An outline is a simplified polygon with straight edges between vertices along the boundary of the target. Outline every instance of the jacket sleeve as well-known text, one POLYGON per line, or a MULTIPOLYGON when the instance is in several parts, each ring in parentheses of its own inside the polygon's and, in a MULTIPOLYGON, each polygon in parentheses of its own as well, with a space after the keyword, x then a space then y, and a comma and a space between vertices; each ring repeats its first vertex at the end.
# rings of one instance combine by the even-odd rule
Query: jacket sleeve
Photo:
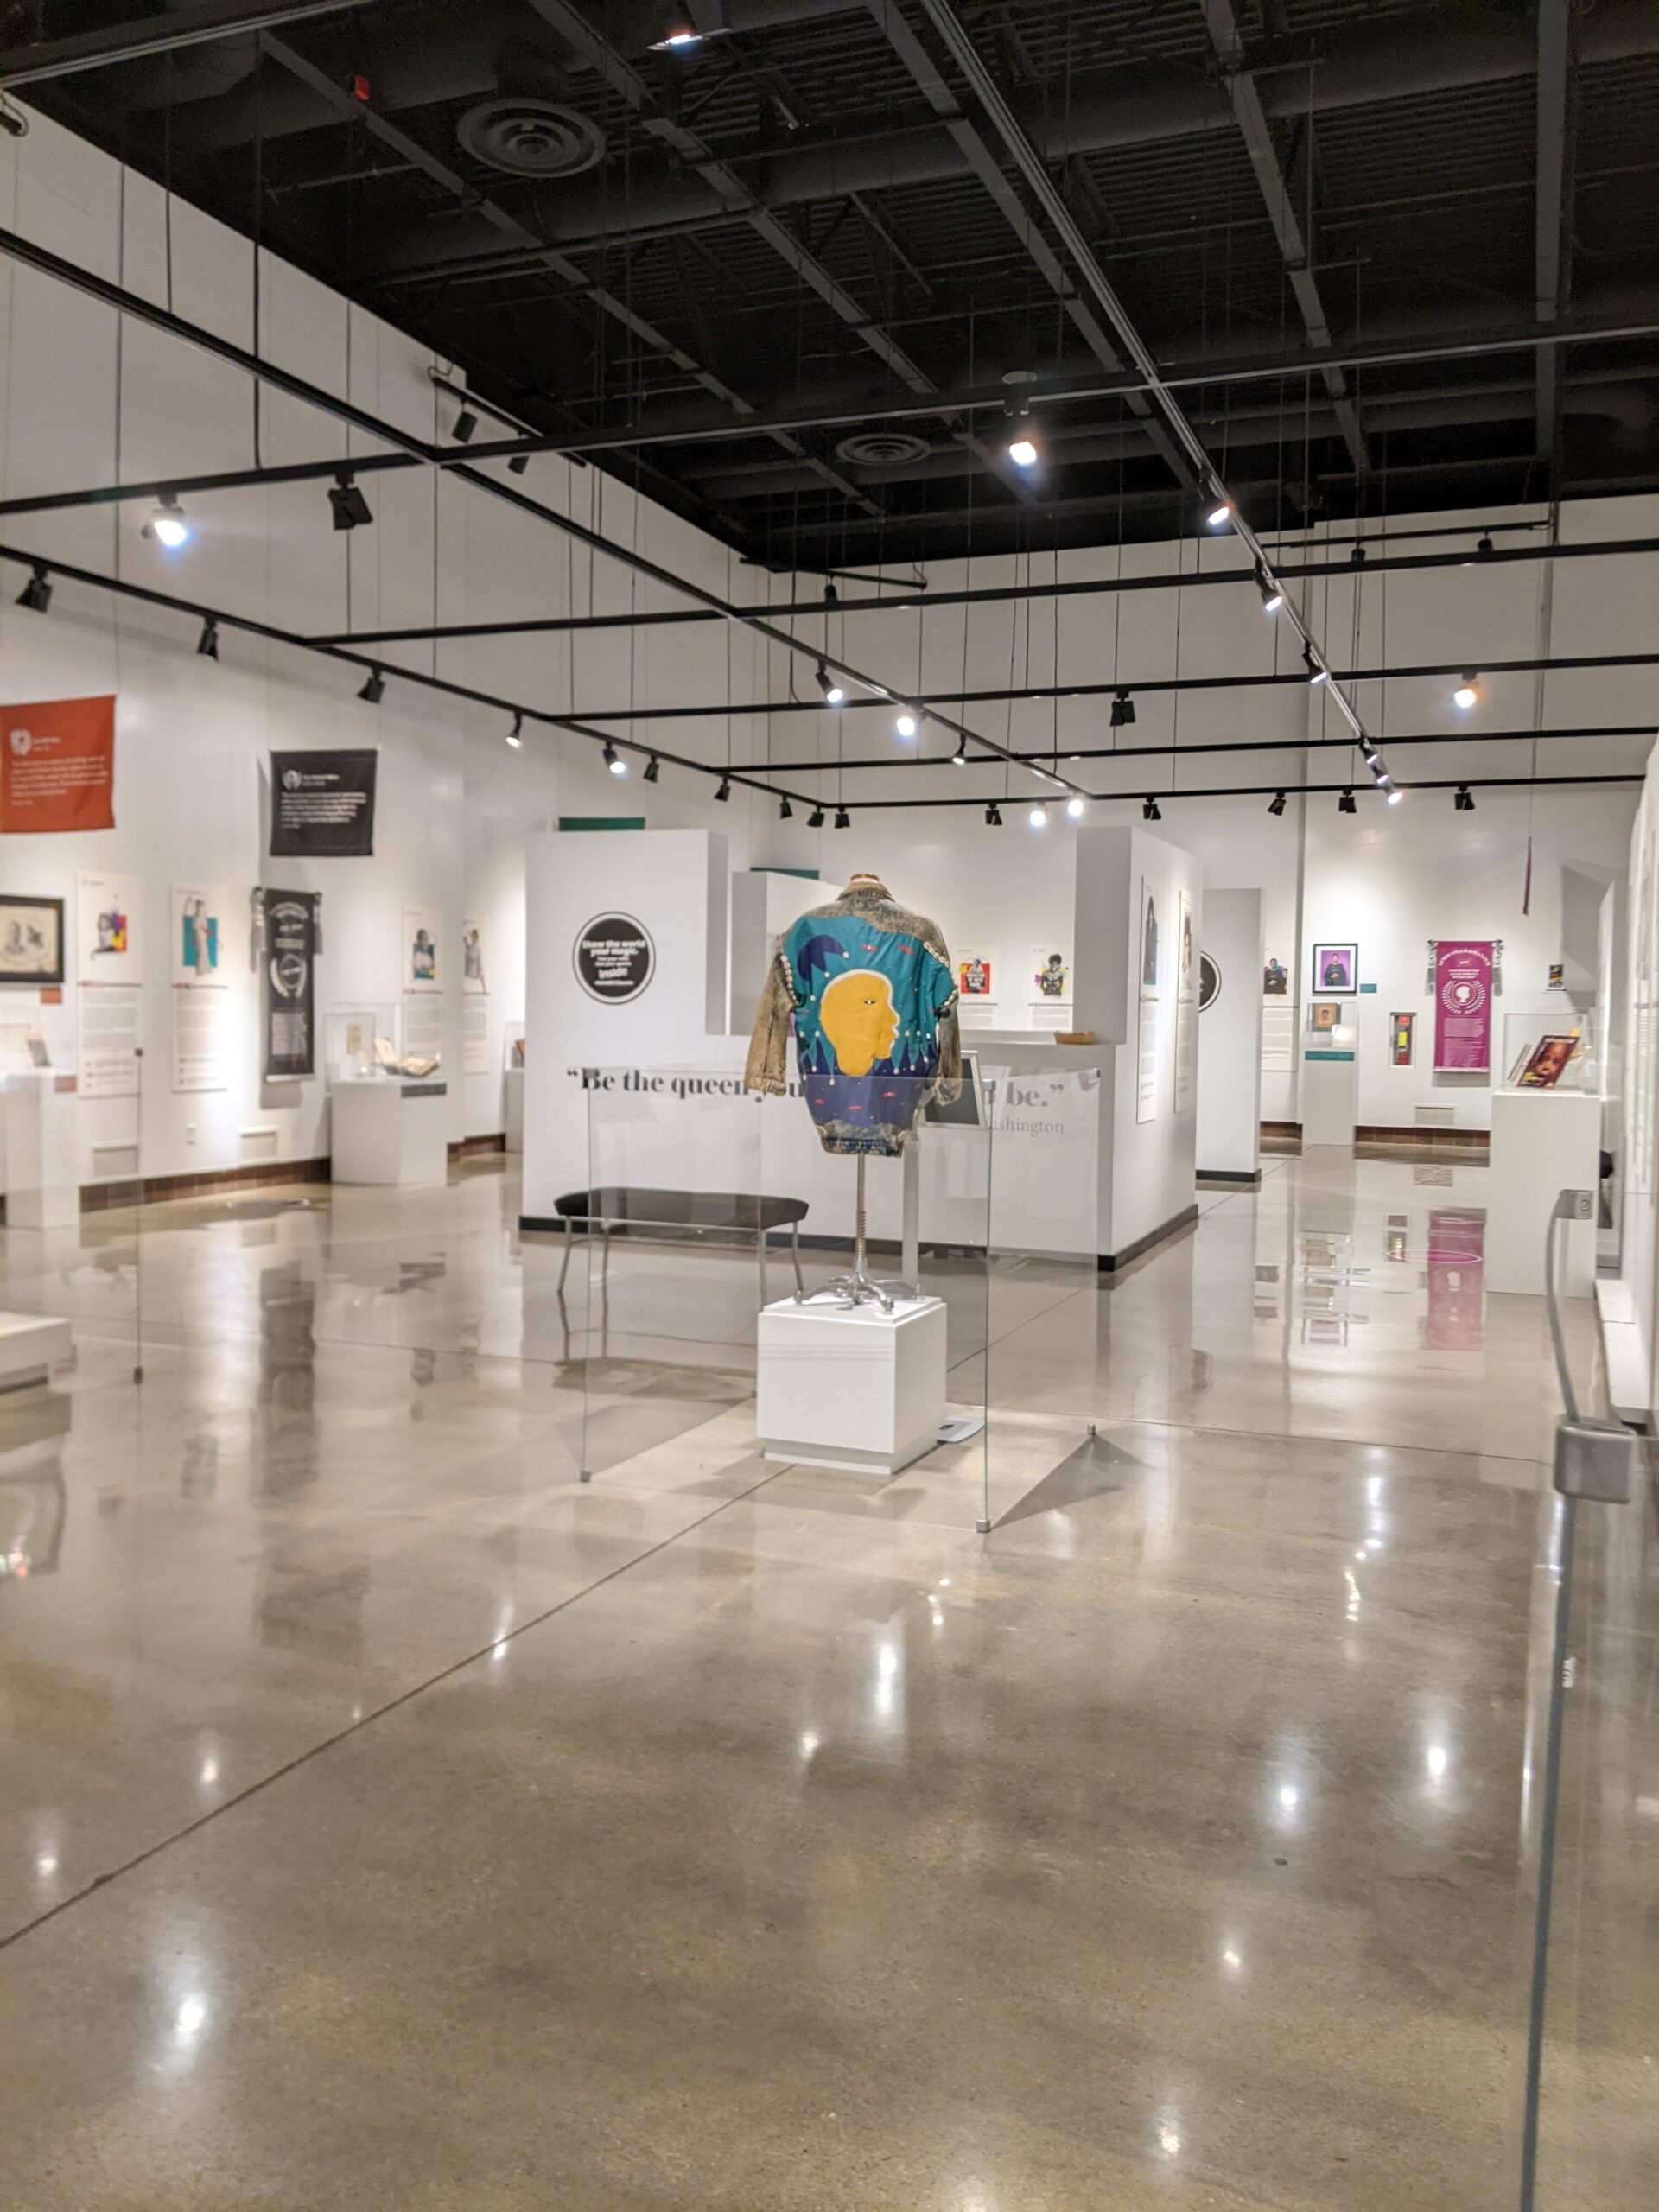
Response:
POLYGON ((786 1090, 786 1053, 790 1025, 796 1005, 790 965, 780 948, 769 968, 749 1048, 744 1077, 745 1090, 772 1095, 783 1095, 786 1090))
POLYGON ((955 970, 942 938, 938 938, 935 948, 945 970, 948 995, 938 1008, 938 1042, 939 1057, 934 1094, 942 1103, 953 1103, 960 1095, 962 1065, 958 1012, 959 995, 954 984, 955 970))

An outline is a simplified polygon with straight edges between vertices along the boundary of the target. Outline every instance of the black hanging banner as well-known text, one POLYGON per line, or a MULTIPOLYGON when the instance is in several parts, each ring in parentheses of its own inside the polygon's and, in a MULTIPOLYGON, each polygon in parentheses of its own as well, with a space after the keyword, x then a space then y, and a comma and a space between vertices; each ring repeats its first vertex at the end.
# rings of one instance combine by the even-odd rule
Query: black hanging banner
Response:
POLYGON ((272 856, 370 856, 372 853, 378 752, 371 749, 271 752, 272 799, 270 853, 272 856))
POLYGON ((315 1071, 315 975, 320 934, 319 920, 320 894, 269 890, 264 893, 264 1072, 267 1080, 311 1077, 315 1071))

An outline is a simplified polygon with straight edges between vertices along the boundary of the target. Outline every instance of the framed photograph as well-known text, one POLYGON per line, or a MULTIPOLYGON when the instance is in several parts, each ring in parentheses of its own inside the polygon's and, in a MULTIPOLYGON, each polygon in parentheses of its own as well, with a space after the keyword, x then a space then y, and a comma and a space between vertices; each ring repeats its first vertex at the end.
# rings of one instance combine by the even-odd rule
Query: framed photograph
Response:
POLYGON ((29 986, 60 985, 64 980, 64 899, 41 899, 0 893, 0 983, 29 986))
POLYGON ((994 996, 994 975, 993 958, 989 952, 970 948, 963 948, 959 952, 957 963, 959 995, 963 998, 989 1000, 994 996))
POLYGON ((1264 961, 1262 994, 1266 997, 1287 997, 1289 993, 1289 974, 1286 964, 1271 952, 1264 961))
POLYGON ((1414 1011, 1395 1012, 1390 1015, 1390 1046, 1391 1065, 1397 1067, 1410 1067, 1413 1064, 1414 1033, 1414 1011))
POLYGON ((1351 944, 1317 944, 1313 947, 1312 988, 1315 993, 1351 995, 1357 992, 1357 947, 1351 944))
POLYGON ((1575 1034, 1548 1034, 1541 1038, 1515 1078, 1518 1087, 1554 1089, 1579 1051, 1579 1037, 1575 1034))
POLYGON ((1310 1029, 1316 1033, 1325 1033, 1335 1030, 1340 1024, 1342 1009, 1335 1001, 1313 1001, 1310 1007, 1310 1029))

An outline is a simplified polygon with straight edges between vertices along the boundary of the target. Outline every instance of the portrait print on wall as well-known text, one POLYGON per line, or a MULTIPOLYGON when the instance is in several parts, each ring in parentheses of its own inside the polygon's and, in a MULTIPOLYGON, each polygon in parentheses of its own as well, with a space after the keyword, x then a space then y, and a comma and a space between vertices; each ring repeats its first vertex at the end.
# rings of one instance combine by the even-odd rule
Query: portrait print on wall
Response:
POLYGON ((1316 994, 1355 995, 1357 989, 1357 947, 1352 944, 1316 944, 1313 948, 1312 988, 1316 994))
POLYGON ((56 985, 64 981, 64 901, 60 899, 43 899, 0 893, 0 982, 13 984, 56 985))

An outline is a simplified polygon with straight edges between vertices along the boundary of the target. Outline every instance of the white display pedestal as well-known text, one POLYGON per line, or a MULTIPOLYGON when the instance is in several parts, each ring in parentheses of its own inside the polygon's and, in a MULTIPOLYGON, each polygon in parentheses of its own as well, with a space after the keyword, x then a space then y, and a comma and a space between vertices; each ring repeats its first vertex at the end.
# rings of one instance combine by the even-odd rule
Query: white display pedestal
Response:
POLYGON ((524 1147, 524 1071, 523 1068, 509 1068, 505 1072, 505 1151, 511 1154, 522 1154, 524 1147))
POLYGON ((69 1321, 59 1318, 0 1313, 0 1390, 13 1389, 46 1380, 51 1363, 68 1357, 73 1344, 69 1321))
POLYGON ((443 1082, 416 1081, 382 1076, 335 1083, 329 1090, 332 1107, 331 1180, 340 1184, 397 1185, 442 1183, 448 1176, 448 1087, 443 1082))
POLYGON ((934 1446, 946 1407, 946 1312, 943 1300, 926 1297, 901 1303, 889 1314, 869 1304, 853 1308, 781 1301, 765 1307, 760 1316, 756 1428, 767 1459, 892 1477, 934 1446))
MULTIPOLYGON (((1603 1103, 1599 1096, 1554 1090, 1496 1090, 1491 1100, 1491 1164, 1484 1251, 1484 1277, 1487 1291, 1542 1295, 1545 1289, 1545 1245, 1548 1224, 1558 1195, 1564 1187, 1598 1192, 1603 1103)), ((1588 1298, 1593 1294, 1598 1235, 1593 1210, 1591 1220, 1565 1223, 1557 1236, 1561 1248, 1558 1280, 1565 1295, 1588 1298)))
POLYGON ((75 1092, 58 1090, 59 1076, 50 1070, 10 1076, 5 1084, 6 1221, 10 1227, 47 1229, 74 1226, 79 1218, 75 1092))
POLYGON ((1340 1146, 1351 1148, 1355 1143, 1357 1100, 1357 1060, 1352 1047, 1306 1045, 1303 1050, 1300 1090, 1301 1139, 1304 1150, 1312 1146, 1340 1146))

